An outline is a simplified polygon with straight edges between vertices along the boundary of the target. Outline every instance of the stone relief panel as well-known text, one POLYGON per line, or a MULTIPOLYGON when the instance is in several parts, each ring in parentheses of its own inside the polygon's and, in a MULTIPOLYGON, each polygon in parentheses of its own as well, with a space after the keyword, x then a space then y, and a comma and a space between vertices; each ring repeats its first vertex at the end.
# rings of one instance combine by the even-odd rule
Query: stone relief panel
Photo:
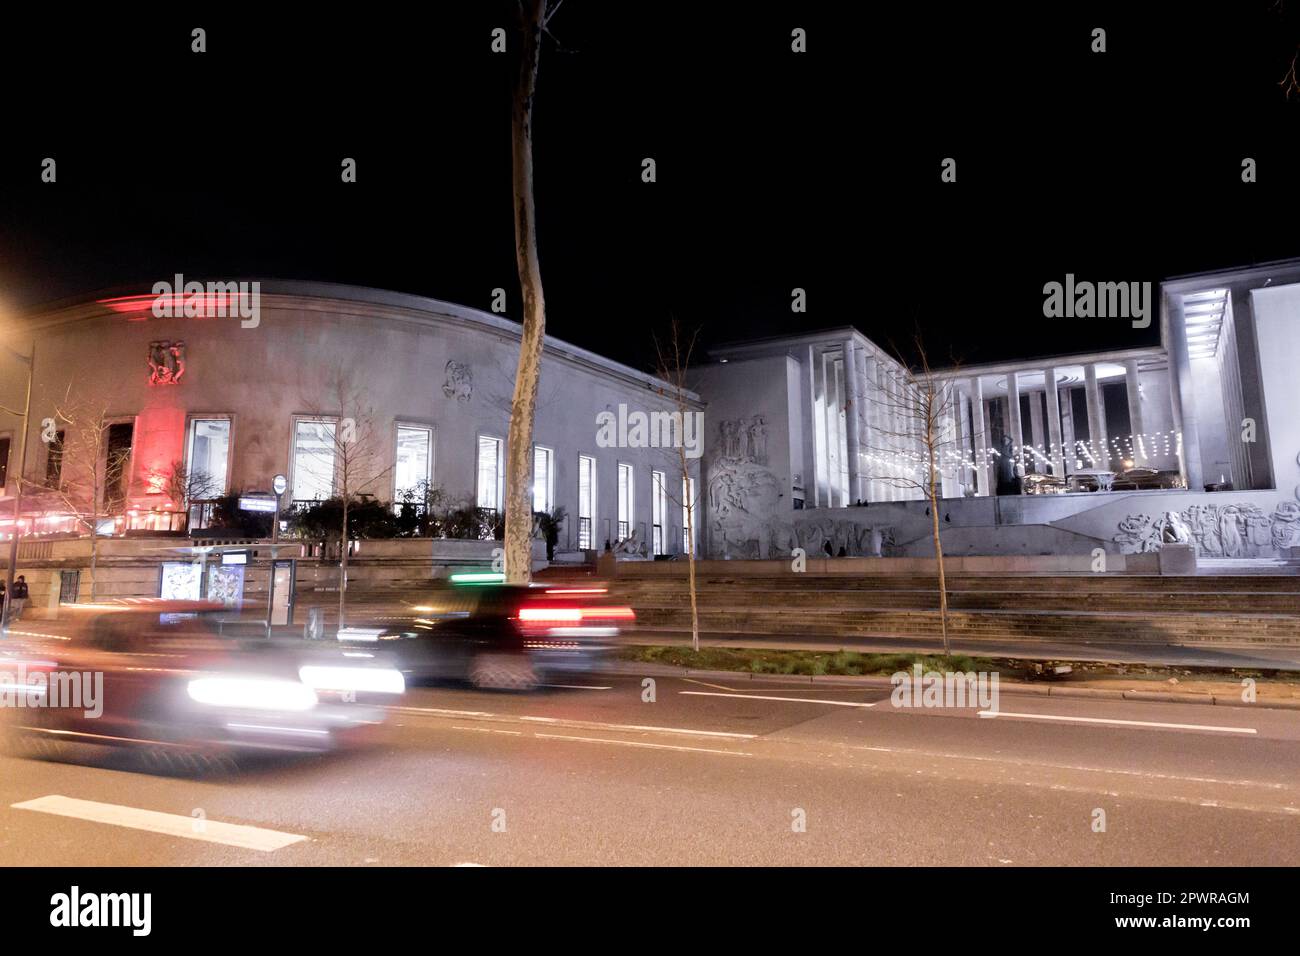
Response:
POLYGON ((767 423, 760 414, 750 418, 725 420, 720 423, 720 457, 725 462, 746 462, 764 466, 768 465, 767 446, 767 423))
POLYGON ((149 343, 147 360, 150 371, 149 385, 177 385, 186 372, 186 346, 183 340, 172 341, 158 340, 149 343))
POLYGON ((1145 553, 1158 551, 1164 542, 1192 542, 1200 556, 1225 558, 1276 557, 1282 549, 1300 545, 1300 504, 1283 500, 1270 515, 1257 505, 1249 503, 1194 505, 1182 512, 1168 512, 1156 517, 1140 514, 1130 515, 1120 521, 1114 539, 1122 553, 1145 553))
POLYGON ((461 403, 468 402, 472 396, 473 382, 472 367, 467 363, 448 361, 445 367, 445 381, 442 389, 446 398, 454 398, 461 403))
POLYGON ((768 468, 767 424, 762 415, 720 422, 707 484, 708 534, 708 555, 714 558, 745 559, 789 558, 794 548, 803 548, 810 559, 831 556, 879 556, 889 554, 895 543, 893 529, 865 523, 866 512, 858 510, 794 512, 778 477, 768 468))

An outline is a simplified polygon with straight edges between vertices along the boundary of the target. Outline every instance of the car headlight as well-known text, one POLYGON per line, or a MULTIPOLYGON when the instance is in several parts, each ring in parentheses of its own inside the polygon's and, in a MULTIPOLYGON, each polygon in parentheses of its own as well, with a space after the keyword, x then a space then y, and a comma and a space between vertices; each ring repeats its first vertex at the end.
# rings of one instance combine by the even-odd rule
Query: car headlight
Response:
POLYGON ((212 676, 193 679, 188 683, 187 691, 190 698, 201 704, 233 708, 284 711, 306 711, 317 705, 318 699, 314 689, 302 683, 276 679, 233 676, 212 676))

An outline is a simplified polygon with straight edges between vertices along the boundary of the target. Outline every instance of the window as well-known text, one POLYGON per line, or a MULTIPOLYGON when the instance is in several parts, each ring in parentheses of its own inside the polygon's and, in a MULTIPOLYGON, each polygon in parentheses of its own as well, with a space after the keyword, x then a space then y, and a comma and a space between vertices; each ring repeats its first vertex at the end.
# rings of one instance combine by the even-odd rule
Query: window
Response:
POLYGON ((652 541, 653 553, 657 555, 666 553, 664 539, 664 523, 667 509, 666 494, 666 481, 664 473, 660 471, 652 471, 652 541))
POLYGON ((592 539, 597 500, 596 493, 596 476, 595 459, 587 456, 579 456, 578 523, 578 549, 587 550, 593 548, 592 539))
POLYGON ((682 481, 682 540, 684 544, 683 553, 694 554, 698 537, 695 533, 698 528, 699 520, 699 512, 695 498, 695 482, 693 478, 684 477, 682 481))
POLYGON ((2 495, 7 482, 7 476, 11 445, 11 438, 7 436, 0 438, 0 493, 2 495))
POLYGON ((477 494, 476 502, 478 508, 496 512, 501 512, 503 497, 502 440, 486 436, 480 436, 478 440, 477 494))
POLYGON ((55 435, 54 440, 48 443, 45 478, 46 487, 54 489, 59 488, 61 481, 61 474, 65 448, 65 431, 58 430, 55 435))
POLYGON ((335 421, 316 420, 297 420, 295 424, 293 462, 292 491, 295 501, 321 501, 331 498, 334 493, 335 451, 335 421))
POLYGON ((432 429, 428 427, 398 424, 396 434, 396 445, 394 475, 394 506, 400 510, 400 503, 403 497, 422 497, 422 484, 430 481, 432 477, 432 429))
POLYGON ((540 446, 534 446, 533 479, 533 511, 550 514, 554 505, 553 480, 554 450, 540 446))
POLYGON ((230 419, 194 419, 190 422, 186 448, 187 476, 188 482, 187 497, 199 499, 218 498, 226 493, 230 450, 231 423, 230 419))
POLYGON ((107 429, 105 475, 105 508, 112 514, 118 514, 123 510, 130 477, 130 465, 133 442, 134 422, 110 424, 107 429))
POLYGON ((633 496, 634 490, 634 483, 633 466, 620 463, 618 467, 617 540, 624 540, 630 535, 632 527, 634 508, 633 496))

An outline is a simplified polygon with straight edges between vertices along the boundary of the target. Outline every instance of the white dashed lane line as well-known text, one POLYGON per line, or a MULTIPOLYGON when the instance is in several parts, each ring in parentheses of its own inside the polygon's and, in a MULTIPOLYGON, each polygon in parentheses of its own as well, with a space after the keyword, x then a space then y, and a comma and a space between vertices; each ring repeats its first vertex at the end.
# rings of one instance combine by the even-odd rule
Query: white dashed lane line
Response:
POLYGON ((870 703, 804 698, 793 698, 750 694, 689 691, 678 691, 682 695, 760 700, 816 704, 860 708, 869 708, 876 706, 874 702, 870 703))
POLYGON ((28 810, 172 836, 266 852, 274 851, 289 845, 308 840, 306 836, 251 826, 232 824, 211 820, 56 795, 50 795, 10 805, 15 809, 28 810))
POLYGON ((1129 720, 1114 718, 1097 718, 1044 714, 1037 714, 997 711, 982 711, 977 715, 981 718, 1002 718, 1030 719, 1158 729, 1193 730, 1254 735, 1258 732, 1255 728, 1129 720))

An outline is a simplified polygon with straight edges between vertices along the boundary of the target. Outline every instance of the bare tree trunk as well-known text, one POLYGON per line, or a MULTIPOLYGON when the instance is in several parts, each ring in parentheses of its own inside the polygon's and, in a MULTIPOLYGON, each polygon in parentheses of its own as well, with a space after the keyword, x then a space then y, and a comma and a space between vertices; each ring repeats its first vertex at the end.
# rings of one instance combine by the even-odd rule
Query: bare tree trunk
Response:
POLYGON ((536 240, 532 150, 532 111, 538 73, 541 34, 546 15, 547 0, 520 0, 521 51, 519 75, 512 115, 513 184, 517 262, 523 303, 523 323, 520 352, 512 399, 507 452, 504 549, 506 580, 511 583, 528 583, 531 578, 531 539, 533 523, 531 487, 533 427, 545 331, 545 307, 536 240))
POLYGON ((932 533, 937 563, 943 647, 945 656, 951 655, 948 631, 948 604, 943 552, 941 543, 937 493, 938 475, 935 467, 934 446, 933 441, 928 441, 929 451, 929 480, 927 489, 932 519, 932 533))
MULTIPOLYGON (((681 467, 683 476, 687 540, 685 544, 688 556, 688 586, 691 606, 692 644, 693 651, 698 653, 700 649, 700 634, 697 601, 696 570, 696 553, 694 529, 694 497, 691 493, 692 484, 684 446, 680 449, 681 467)), ((682 404, 679 400, 679 407, 684 415, 689 413, 682 408, 682 404)))
MULTIPOLYGON (((341 544, 339 589, 338 622, 338 630, 342 631, 345 625, 345 611, 348 576, 349 538, 348 529, 348 499, 346 494, 343 499, 343 510, 341 544)), ((271 572, 274 574, 274 564, 271 572)))
POLYGON ((90 565, 91 587, 91 603, 97 602, 97 561, 98 541, 97 528, 94 526, 97 522, 92 523, 91 540, 91 548, 92 552, 90 565))

